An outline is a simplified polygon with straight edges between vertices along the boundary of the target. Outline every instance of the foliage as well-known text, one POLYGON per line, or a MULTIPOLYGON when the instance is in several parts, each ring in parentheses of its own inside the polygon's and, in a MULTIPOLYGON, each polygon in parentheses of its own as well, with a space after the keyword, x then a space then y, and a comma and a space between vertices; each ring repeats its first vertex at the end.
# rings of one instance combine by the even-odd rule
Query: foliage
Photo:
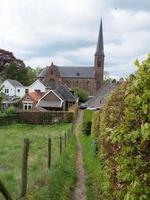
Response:
POLYGON ((85 135, 90 135, 91 133, 91 128, 92 122, 90 121, 86 122, 83 122, 83 129, 82 130, 85 135))
MULTIPOLYGON (((54 165, 59 156, 59 140, 60 142, 59 135, 64 137, 64 133, 70 128, 71 128, 71 124, 63 124, 47 126, 37 125, 24 125, 16 124, 14 125, 4 127, 0 127, 0 179, 5 185, 8 190, 12 195, 13 199, 17 199, 20 193, 21 166, 22 156, 22 146, 24 138, 29 138, 30 142, 29 158, 28 169, 28 199, 32 199, 32 193, 35 193, 40 190, 40 187, 45 184, 45 179, 48 175, 47 164, 47 141, 50 136, 52 140, 52 165, 54 165)), ((43 199, 47 199, 44 196, 43 199)))
POLYGON ((88 98, 88 92, 86 90, 79 88, 72 88, 72 91, 76 92, 75 93, 79 98, 79 102, 85 102, 88 98))
POLYGON ((23 63, 19 65, 16 64, 16 63, 12 63, 5 66, 4 73, 3 71, 4 75, 3 74, 4 78, 5 79, 13 79, 17 80, 23 84, 24 85, 29 85, 34 82, 36 78, 34 69, 33 69, 30 67, 26 67, 24 63, 23 63))
POLYGON ((14 53, 1 49, 0 50, 0 74, 2 74, 4 70, 6 65, 13 63, 16 63, 18 65, 22 65, 23 63, 23 61, 16 58, 13 54, 14 53))
POLYGON ((93 111, 89 110, 84 110, 83 122, 82 126, 82 130, 85 135, 90 135, 91 133, 92 119, 92 117, 93 111))
POLYGON ((50 172, 49 179, 49 189, 48 191, 50 199, 53 200, 59 199, 62 200, 68 200, 72 199, 72 195, 75 185, 77 177, 76 172, 76 143, 74 137, 71 141, 71 142, 67 149, 50 172))
POLYGON ((103 109, 100 115, 100 128, 99 143, 100 149, 99 156, 100 160, 101 184, 101 191, 102 199, 105 200, 109 199, 112 200, 118 200, 122 199, 127 200, 145 200, 149 199, 150 193, 150 176, 149 172, 150 166, 149 160, 150 150, 149 148, 150 144, 150 106, 149 108, 150 100, 150 54, 147 59, 140 64, 137 60, 135 63, 138 67, 137 72, 129 77, 129 79, 121 84, 116 92, 114 92, 103 109))
POLYGON ((85 122, 92 121, 93 111, 91 110, 84 110, 83 122, 85 122))
POLYGON ((95 138, 98 138, 99 134, 100 124, 100 111, 95 112, 93 113, 92 122, 92 136, 93 134, 95 138))
POLYGON ((15 108, 12 106, 11 106, 7 108, 6 113, 7 114, 11 114, 15 113, 15 108))
POLYGON ((86 175, 86 179, 87 195, 87 200, 99 200, 101 195, 101 190, 100 185, 101 180, 100 177, 100 173, 99 160, 95 153, 95 147, 96 149, 95 142, 95 137, 93 136, 88 136, 82 135, 81 137, 81 141, 83 148, 84 166, 86 175))

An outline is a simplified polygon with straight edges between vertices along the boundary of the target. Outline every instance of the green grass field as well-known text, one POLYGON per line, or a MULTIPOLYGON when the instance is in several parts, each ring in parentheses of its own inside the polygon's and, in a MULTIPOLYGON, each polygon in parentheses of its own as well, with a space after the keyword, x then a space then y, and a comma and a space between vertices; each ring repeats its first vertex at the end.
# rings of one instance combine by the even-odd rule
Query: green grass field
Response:
MULTIPOLYGON (((52 164, 54 165, 59 156, 59 137, 60 135, 64 136, 64 134, 71 126, 71 124, 63 124, 46 126, 28 125, 21 125, 18 124, 5 127, 0 127, 0 178, 14 199, 18 198, 20 194, 21 170, 22 151, 23 143, 23 138, 29 138, 30 142, 29 158, 28 171, 28 193, 29 197, 34 190, 38 190, 40 185, 42 181, 46 180, 45 177, 48 172, 47 167, 47 146, 48 138, 51 137, 52 139, 52 164)), ((0 200, 3 199, 0 195, 0 200)))

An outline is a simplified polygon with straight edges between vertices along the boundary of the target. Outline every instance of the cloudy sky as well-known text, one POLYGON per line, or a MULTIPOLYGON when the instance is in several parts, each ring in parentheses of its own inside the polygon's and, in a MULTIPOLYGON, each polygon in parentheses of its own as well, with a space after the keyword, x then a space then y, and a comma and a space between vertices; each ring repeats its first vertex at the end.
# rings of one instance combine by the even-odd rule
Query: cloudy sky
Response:
POLYGON ((28 65, 33 67, 40 66, 42 67, 50 65, 52 61, 57 65, 74 66, 84 66, 93 65, 99 28, 100 18, 103 18, 104 41, 105 47, 105 70, 110 72, 111 76, 116 78, 125 77, 136 70, 133 61, 137 58, 140 60, 145 59, 148 52, 150 52, 150 0, 68 0, 27 0, 23 1, 19 0, 0 0, 0 48, 13 52, 16 57, 22 59, 28 65))

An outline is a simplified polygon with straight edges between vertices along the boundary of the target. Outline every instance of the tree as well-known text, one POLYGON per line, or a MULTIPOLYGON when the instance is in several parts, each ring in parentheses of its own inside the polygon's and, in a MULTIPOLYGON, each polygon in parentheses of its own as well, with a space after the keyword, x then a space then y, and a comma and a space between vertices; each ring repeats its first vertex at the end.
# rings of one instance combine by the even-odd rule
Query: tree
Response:
POLYGON ((72 89, 79 98, 79 102, 85 102, 88 98, 88 92, 82 89, 78 88, 72 88, 72 89))
POLYGON ((15 63, 18 65, 23 64, 23 61, 19 59, 16 58, 13 54, 14 53, 1 49, 0 50, 0 74, 2 74, 4 70, 6 65, 8 64, 15 63))
POLYGON ((7 64, 7 67, 6 65, 3 73, 4 80, 5 79, 13 79, 17 80, 23 84, 23 85, 27 86, 33 83, 36 79, 36 70, 28 66, 27 68, 25 65, 25 64, 18 65, 15 63, 10 63, 12 64, 7 64))
POLYGON ((27 75, 28 71, 25 65, 25 64, 18 65, 15 63, 10 63, 12 64, 7 64, 7 65, 4 70, 4 79, 13 79, 17 80, 23 84, 23 85, 27 85, 28 83, 27 75))

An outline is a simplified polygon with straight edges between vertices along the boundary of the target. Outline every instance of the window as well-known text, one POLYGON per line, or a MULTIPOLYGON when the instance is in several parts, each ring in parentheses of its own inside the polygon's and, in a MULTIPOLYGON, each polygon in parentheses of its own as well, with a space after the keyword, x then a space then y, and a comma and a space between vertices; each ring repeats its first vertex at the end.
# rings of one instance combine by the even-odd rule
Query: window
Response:
POLYGON ((28 93, 29 91, 29 89, 25 89, 25 93, 28 93))
POLYGON ((42 90, 36 89, 35 88, 35 92, 40 93, 41 91, 42 90))
POLYGON ((30 97, 28 96, 27 95, 26 100, 30 100, 30 97))
POLYGON ((20 89, 16 90, 19 92, 17 93, 20 93, 20 89))
POLYGON ((97 65, 99 67, 101 67, 101 60, 102 59, 98 58, 97 65))
POLYGON ((76 75, 79 76, 80 76, 80 73, 78 71, 76 75))
POLYGON ((8 94, 9 93, 9 89, 5 89, 5 93, 8 94))
POLYGON ((24 103, 23 106, 23 110, 30 110, 32 107, 32 103, 24 103))

